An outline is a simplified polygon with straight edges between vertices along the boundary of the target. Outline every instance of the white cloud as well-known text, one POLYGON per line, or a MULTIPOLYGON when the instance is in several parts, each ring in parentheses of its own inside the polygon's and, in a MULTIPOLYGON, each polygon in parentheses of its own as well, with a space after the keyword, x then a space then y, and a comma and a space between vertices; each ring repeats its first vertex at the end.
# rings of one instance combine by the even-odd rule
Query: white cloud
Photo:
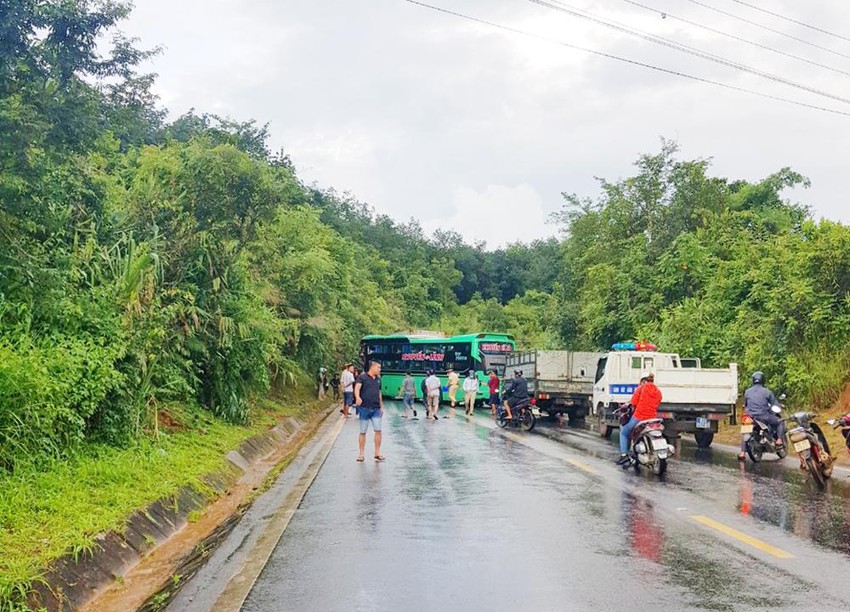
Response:
MULTIPOLYGON (((594 175, 611 179, 629 175, 638 154, 658 152, 660 135, 680 141, 683 157, 713 157, 715 173, 733 179, 757 180, 787 165, 812 178, 812 189, 788 194, 812 206, 816 215, 850 221, 845 185, 850 142, 850 119, 732 91, 592 55, 419 8, 398 0, 182 0, 143 0, 124 29, 147 45, 164 44, 166 51, 150 65, 160 76, 158 87, 174 116, 194 107, 200 112, 220 109, 236 118, 271 122, 272 148, 285 147, 305 180, 347 192, 400 220, 418 217, 426 228, 443 227, 470 233, 493 247, 522 233, 530 238, 545 235, 546 215, 560 209, 563 191, 592 196, 599 194, 594 175), (518 217, 528 218, 522 231, 505 232, 518 217), (478 210, 479 217, 470 219, 465 210, 478 210)), ((437 4, 512 27, 675 70, 775 95, 844 110, 847 106, 615 32, 592 23, 516 0, 440 0, 437 4)), ((847 82, 835 74, 617 2, 572 0, 569 4, 820 89, 840 93, 847 82)), ((838 58, 677 0, 655 0, 657 8, 763 44, 844 68, 838 58)), ((773 10, 838 31, 850 30, 850 14, 841 0, 805 3, 776 0, 773 10)), ((839 43, 784 23, 775 26, 840 51, 839 43)))
POLYGON ((468 187, 460 187, 455 189, 452 195, 454 211, 449 217, 427 220, 423 226, 426 231, 432 232, 438 229, 458 231, 468 243, 486 242, 489 248, 498 248, 517 241, 527 242, 535 239, 553 236, 557 229, 547 222, 547 216, 542 199, 535 189, 526 183, 513 187, 498 185, 489 185, 481 192, 468 187))

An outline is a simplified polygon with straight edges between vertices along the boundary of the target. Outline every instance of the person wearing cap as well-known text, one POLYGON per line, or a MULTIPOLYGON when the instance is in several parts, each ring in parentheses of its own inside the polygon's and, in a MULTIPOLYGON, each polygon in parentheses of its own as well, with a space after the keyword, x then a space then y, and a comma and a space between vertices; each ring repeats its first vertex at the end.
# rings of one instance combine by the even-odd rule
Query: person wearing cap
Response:
POLYGON ((451 367, 447 371, 448 390, 450 403, 452 408, 456 407, 457 400, 456 396, 460 385, 460 379, 458 374, 451 367))
POLYGON ((662 394, 660 390, 654 383, 654 374, 650 372, 643 372, 640 382, 629 403, 635 408, 633 414, 629 421, 620 428, 620 448, 621 454, 617 464, 626 464, 629 460, 628 453, 632 431, 641 421, 657 418, 658 409, 662 401, 662 394))

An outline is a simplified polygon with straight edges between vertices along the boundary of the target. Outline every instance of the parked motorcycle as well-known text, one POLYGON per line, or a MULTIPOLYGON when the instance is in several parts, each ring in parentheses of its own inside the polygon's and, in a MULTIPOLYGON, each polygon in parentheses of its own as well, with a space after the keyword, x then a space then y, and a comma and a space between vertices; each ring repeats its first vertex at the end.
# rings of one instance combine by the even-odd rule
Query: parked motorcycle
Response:
MULTIPOLYGON (((640 421, 631 433, 629 456, 631 461, 623 466, 624 470, 631 466, 638 472, 642 466, 650 470, 656 475, 663 475, 666 471, 668 458, 675 454, 675 447, 669 444, 663 434, 664 428, 662 419, 657 418, 640 421)), ((621 424, 627 423, 631 416, 632 406, 626 406, 614 412, 620 417, 621 424)))
POLYGON ((799 425, 788 432, 789 438, 803 466, 808 471, 819 487, 823 488, 827 479, 831 477, 833 469, 833 461, 830 455, 828 445, 823 432, 817 424, 812 421, 815 415, 808 412, 797 412, 790 418, 799 425))
POLYGON ((845 440, 845 444, 850 454, 850 413, 849 413, 837 418, 828 420, 827 423, 833 427, 833 429, 840 429, 841 434, 845 440))
MULTIPOLYGON (((786 458, 788 444, 787 435, 783 438, 783 446, 777 446, 775 440, 773 432, 768 424, 748 414, 743 414, 741 422, 741 434, 747 454, 754 463, 760 462, 764 453, 774 453, 781 459, 786 458)), ((770 410, 777 416, 781 415, 782 407, 778 405, 773 405, 770 410)))
POLYGON ((528 398, 519 401, 516 405, 511 408, 511 419, 507 419, 507 413, 503 405, 500 406, 497 416, 496 423, 501 429, 510 426, 516 427, 527 432, 532 430, 536 423, 536 419, 539 415, 539 411, 536 406, 536 400, 533 398, 528 398))

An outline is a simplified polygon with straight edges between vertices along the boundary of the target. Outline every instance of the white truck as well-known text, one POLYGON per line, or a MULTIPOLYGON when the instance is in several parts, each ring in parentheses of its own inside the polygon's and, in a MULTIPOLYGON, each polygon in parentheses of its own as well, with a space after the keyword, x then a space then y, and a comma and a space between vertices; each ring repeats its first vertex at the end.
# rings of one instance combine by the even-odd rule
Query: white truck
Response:
POLYGON ((681 358, 678 354, 658 352, 655 346, 644 343, 624 343, 613 346, 614 350, 599 359, 595 377, 592 402, 597 420, 599 434, 608 439, 613 429, 619 427, 619 422, 613 411, 621 405, 627 404, 638 385, 642 372, 652 372, 663 397, 658 416, 664 419, 665 435, 676 436, 682 433, 693 433, 700 449, 709 447, 718 428, 719 421, 726 419, 732 414, 738 397, 738 375, 737 364, 731 364, 727 369, 712 369, 702 368, 700 360, 693 358, 681 358))
POLYGON ((510 353, 506 358, 505 377, 512 377, 515 370, 522 370, 524 376, 528 381, 530 394, 537 399, 537 407, 553 417, 559 414, 567 414, 571 424, 581 422, 591 413, 594 382, 594 378, 599 360, 605 354, 594 352, 577 352, 562 350, 529 350, 510 353))

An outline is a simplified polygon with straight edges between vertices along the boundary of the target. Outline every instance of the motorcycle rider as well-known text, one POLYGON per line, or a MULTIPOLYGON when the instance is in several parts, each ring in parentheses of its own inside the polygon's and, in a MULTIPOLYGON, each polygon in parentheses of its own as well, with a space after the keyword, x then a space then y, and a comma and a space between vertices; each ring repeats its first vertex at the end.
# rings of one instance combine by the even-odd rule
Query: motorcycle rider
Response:
POLYGON ((513 379, 508 384, 504 393, 504 400, 503 404, 506 411, 508 420, 512 420, 512 414, 511 409, 520 402, 529 398, 528 387, 527 381, 523 376, 522 370, 515 370, 513 379))
POLYGON ((628 422, 620 428, 620 446, 621 454, 616 463, 622 465, 627 464, 630 460, 629 454, 630 440, 631 435, 636 426, 642 421, 657 418, 658 409, 662 401, 662 394, 660 390, 654 383, 654 374, 650 372, 644 372, 641 377, 640 383, 630 400, 630 404, 634 407, 634 413, 628 422))
MULTIPOLYGON (((765 374, 760 371, 755 371, 752 376, 753 385, 744 392, 744 412, 754 419, 767 423, 774 438, 777 447, 782 447, 785 435, 785 423, 780 417, 771 411, 772 406, 780 404, 774 394, 765 384, 765 374)), ((745 461, 746 443, 742 437, 741 450, 738 456, 739 461, 745 461)))

